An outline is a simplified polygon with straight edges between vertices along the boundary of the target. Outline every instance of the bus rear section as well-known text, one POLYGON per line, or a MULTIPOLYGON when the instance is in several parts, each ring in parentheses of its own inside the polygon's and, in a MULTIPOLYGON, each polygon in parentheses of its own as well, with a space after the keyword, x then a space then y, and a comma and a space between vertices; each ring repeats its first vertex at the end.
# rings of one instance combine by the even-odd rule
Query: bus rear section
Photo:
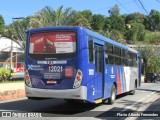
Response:
POLYGON ((87 98, 87 89, 86 87, 82 85, 82 80, 84 75, 80 67, 83 62, 78 63, 78 58, 77 54, 78 50, 77 43, 78 45, 78 33, 76 28, 72 29, 44 29, 43 28, 39 29, 31 30, 27 32, 26 55, 26 71, 25 82, 26 96, 29 98, 35 99, 44 98, 54 98, 73 99, 86 100, 87 98))

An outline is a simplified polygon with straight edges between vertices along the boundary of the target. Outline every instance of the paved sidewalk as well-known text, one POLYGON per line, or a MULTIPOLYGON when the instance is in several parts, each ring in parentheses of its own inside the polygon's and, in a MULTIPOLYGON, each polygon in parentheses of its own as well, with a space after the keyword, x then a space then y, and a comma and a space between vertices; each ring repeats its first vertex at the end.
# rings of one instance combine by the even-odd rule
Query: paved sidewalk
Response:
POLYGON ((19 82, 21 83, 1 83, 0 86, 0 92, 8 91, 13 90, 24 89, 24 82, 19 82))

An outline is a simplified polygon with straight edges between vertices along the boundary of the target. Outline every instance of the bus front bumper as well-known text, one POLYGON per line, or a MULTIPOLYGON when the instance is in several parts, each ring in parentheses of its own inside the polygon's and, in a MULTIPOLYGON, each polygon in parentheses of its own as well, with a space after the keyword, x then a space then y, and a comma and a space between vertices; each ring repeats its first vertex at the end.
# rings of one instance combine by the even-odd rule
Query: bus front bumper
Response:
POLYGON ((43 89, 28 87, 26 84, 25 87, 26 97, 35 97, 39 98, 37 97, 44 98, 56 98, 71 99, 86 100, 87 100, 87 87, 85 86, 80 86, 79 88, 75 89, 63 89, 59 90, 49 89, 43 89))

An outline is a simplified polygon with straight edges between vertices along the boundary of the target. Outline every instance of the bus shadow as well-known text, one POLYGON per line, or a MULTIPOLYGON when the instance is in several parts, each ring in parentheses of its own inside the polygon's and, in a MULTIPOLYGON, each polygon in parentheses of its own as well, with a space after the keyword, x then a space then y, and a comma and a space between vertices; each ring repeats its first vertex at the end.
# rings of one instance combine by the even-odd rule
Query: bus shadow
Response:
MULTIPOLYGON (((3 103, 0 104, 0 110, 15 111, 32 112, 37 112, 45 114, 48 114, 48 116, 80 116, 80 114, 91 114, 90 116, 94 116, 96 112, 92 112, 94 109, 104 104, 111 106, 107 103, 97 104, 86 103, 82 103, 76 102, 70 103, 66 102, 62 99, 57 99, 39 100, 31 100, 25 99, 23 100, 15 101, 3 103), (90 112, 88 113, 88 111, 92 111, 90 112)), ((121 98, 127 96, 127 94, 121 94, 116 97, 116 99, 120 99, 121 98)), ((99 111, 98 113, 100 113, 99 111)))
POLYGON ((73 103, 63 102, 62 104, 50 106, 50 107, 39 109, 31 112, 39 112, 51 114, 64 115, 72 115, 85 112, 88 111, 89 111, 99 106, 100 105, 96 105, 91 103, 82 103, 76 102, 78 103, 73 103))
POLYGON ((97 105, 89 103, 70 103, 66 102, 62 99, 54 99, 38 100, 33 100, 23 99, 25 100, 14 101, 1 103, 0 106, 0 110, 9 111, 15 111, 29 112, 33 112, 46 113, 55 115, 57 114, 72 115, 87 111, 91 110, 100 105, 97 105))
MULTIPOLYGON (((97 111, 95 112, 91 111, 98 107, 104 104, 109 105, 110 105, 109 103, 105 103, 97 104, 89 103, 73 102, 74 103, 70 102, 67 102, 63 101, 63 103, 55 105, 54 103, 52 106, 41 108, 43 109, 37 109, 31 112, 39 112, 47 114, 54 116, 54 115, 58 116, 56 115, 60 116, 58 115, 63 116, 79 116, 79 114, 82 114, 84 117, 84 114, 88 114, 85 116, 94 116, 97 111)), ((116 99, 119 99, 123 97, 129 95, 125 93, 123 94, 121 94, 116 97, 116 99)))
POLYGON ((112 120, 125 120, 128 116, 128 114, 134 112, 134 110, 130 109, 126 109, 124 112, 123 109, 124 108, 114 107, 112 108, 108 111, 104 111, 104 112, 96 116, 95 118, 103 119, 112 120))

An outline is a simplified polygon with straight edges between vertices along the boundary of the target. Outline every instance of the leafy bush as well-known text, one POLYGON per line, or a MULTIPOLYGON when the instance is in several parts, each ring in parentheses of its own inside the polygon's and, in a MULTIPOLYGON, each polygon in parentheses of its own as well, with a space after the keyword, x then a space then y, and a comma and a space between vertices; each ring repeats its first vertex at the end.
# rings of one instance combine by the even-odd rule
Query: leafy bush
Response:
POLYGON ((0 81, 6 80, 6 79, 10 78, 11 73, 11 69, 7 68, 0 68, 0 81))
POLYGON ((152 32, 148 31, 146 35, 145 41, 148 43, 157 44, 159 44, 160 42, 160 32, 152 32))
POLYGON ((4 69, 0 68, 0 81, 2 78, 3 74, 3 70, 4 69))

